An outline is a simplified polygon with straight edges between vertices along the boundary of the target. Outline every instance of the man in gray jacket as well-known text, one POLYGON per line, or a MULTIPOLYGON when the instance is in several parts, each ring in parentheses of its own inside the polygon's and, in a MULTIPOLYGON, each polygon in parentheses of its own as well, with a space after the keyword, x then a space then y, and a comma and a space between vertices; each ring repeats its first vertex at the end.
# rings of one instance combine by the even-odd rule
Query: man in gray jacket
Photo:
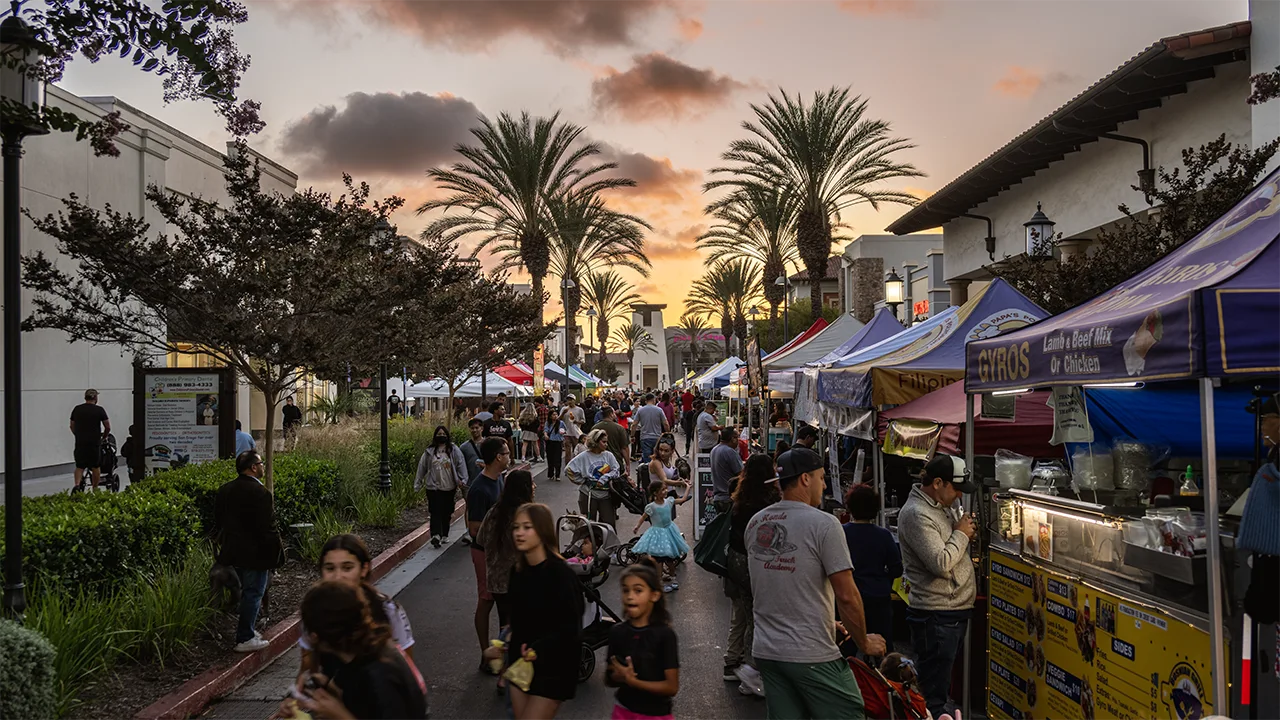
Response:
POLYGON ((910 583, 908 620, 921 688, 932 716, 939 717, 946 711, 952 668, 964 638, 976 594, 974 567, 969 552, 969 545, 975 534, 974 520, 955 505, 963 494, 977 492, 978 484, 971 481, 963 459, 939 453, 926 465, 921 483, 915 484, 899 515, 898 526, 905 580, 910 583))

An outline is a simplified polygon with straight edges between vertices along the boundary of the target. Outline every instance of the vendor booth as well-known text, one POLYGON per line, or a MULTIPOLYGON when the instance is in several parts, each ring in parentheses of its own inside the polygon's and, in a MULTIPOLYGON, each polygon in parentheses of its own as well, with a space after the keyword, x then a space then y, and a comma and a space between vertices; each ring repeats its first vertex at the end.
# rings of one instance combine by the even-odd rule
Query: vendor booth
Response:
POLYGON ((492 371, 515 384, 530 387, 533 385, 533 375, 531 371, 527 371, 515 363, 510 361, 492 371))
MULTIPOLYGON (((910 402, 879 413, 877 420, 877 440, 884 452, 906 456, 931 456, 936 452, 962 456, 968 427, 966 420, 966 394, 962 383, 954 383, 910 402)), ((1050 444, 1053 428, 1053 410, 1047 403, 1049 392, 1041 391, 1002 398, 989 398, 985 408, 980 398, 975 404, 974 437, 975 454, 993 457, 999 448, 1030 457, 1043 457, 1062 453, 1050 444)))
POLYGON ((731 376, 744 363, 736 356, 731 356, 708 369, 690 382, 691 386, 696 387, 705 392, 724 387, 729 385, 731 376))
MULTIPOLYGON (((1280 523, 1280 504, 1263 471, 1241 502, 1260 462, 1260 402, 1275 396, 1280 374, 1280 170, 1252 191, 1241 203, 1186 244, 1128 281, 1076 308, 1025 328, 974 341, 966 347, 965 389, 970 393, 1021 393, 1033 388, 1052 388, 1056 441, 1066 443, 1070 473, 995 492, 981 507, 994 531, 988 563, 990 632, 973 640, 988 647, 986 712, 992 717, 1123 718, 1277 717, 1275 669, 1253 661, 1261 647, 1274 660, 1276 595, 1258 590, 1276 577, 1258 572, 1277 549, 1259 547, 1260 528, 1280 523), (1264 628, 1252 621, 1253 614, 1272 616, 1264 628)), ((969 440, 966 454, 972 459, 977 447, 969 440)))

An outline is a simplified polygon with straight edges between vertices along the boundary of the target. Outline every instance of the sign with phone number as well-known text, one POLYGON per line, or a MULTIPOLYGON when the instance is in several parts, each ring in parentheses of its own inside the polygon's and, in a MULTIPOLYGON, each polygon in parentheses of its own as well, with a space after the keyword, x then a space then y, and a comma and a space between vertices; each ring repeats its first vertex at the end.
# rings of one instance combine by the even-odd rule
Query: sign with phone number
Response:
POLYGON ((991 718, 1077 720, 1100 718, 1161 718, 1188 720, 1213 714, 1209 634, 1171 616, 1020 561, 1016 557, 993 551, 989 560, 990 604, 988 646, 989 658, 987 712, 991 718))

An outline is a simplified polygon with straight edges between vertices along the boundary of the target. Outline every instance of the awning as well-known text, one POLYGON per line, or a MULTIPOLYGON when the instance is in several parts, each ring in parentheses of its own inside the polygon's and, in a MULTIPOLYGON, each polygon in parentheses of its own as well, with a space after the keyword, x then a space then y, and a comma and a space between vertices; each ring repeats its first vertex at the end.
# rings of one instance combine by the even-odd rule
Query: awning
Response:
MULTIPOLYGON (((1003 448, 1031 457, 1062 457, 1063 447, 1050 445, 1054 423, 1054 412, 1046 403, 1050 392, 1040 391, 1014 396, 1014 415, 1013 419, 989 418, 982 413, 982 396, 975 397, 975 454, 980 455, 993 455, 997 449, 1003 448)), ((895 421, 921 421, 942 426, 936 450, 948 454, 963 454, 966 418, 966 394, 961 383, 955 383, 877 415, 877 439, 883 443, 889 423, 895 421)))
POLYGON ((853 337, 863 328, 864 324, 849 313, 844 313, 831 323, 802 342, 793 344, 788 348, 779 349, 765 358, 761 363, 766 370, 773 369, 798 368, 824 356, 853 337))
POLYGON ((903 331, 904 327, 887 307, 882 307, 874 315, 870 322, 863 326, 857 333, 822 357, 810 362, 812 364, 828 364, 897 335, 903 331))

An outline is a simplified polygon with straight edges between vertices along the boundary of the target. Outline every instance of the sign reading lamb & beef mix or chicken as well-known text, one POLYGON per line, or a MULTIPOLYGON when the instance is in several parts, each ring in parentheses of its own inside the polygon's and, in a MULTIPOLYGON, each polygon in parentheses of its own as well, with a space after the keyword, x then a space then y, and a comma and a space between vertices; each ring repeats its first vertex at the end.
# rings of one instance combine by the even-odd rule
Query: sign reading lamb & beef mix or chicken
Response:
POLYGON ((995 551, 989 561, 990 592, 987 713, 991 718, 1075 720, 1102 718, 1191 720, 1214 714, 1209 634, 1164 612, 1103 591, 995 551))
POLYGON ((141 461, 147 475, 229 456, 234 450, 234 374, 224 369, 144 369, 137 373, 135 383, 135 431, 140 434, 141 444, 135 443, 142 455, 141 461))

